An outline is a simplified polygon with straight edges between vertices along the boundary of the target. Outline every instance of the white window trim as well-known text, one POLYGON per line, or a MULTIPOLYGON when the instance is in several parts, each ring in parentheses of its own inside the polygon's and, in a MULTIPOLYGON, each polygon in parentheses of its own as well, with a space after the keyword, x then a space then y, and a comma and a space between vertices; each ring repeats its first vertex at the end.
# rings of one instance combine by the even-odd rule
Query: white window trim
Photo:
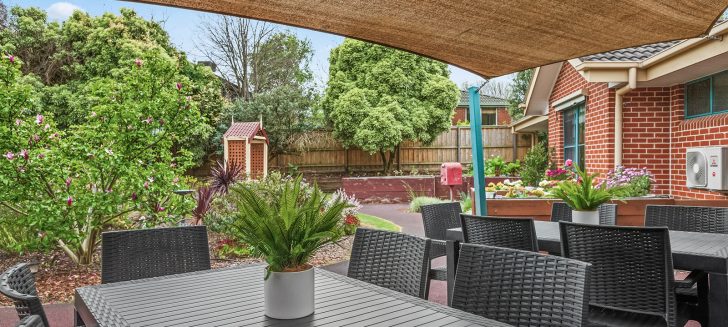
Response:
POLYGON ((583 88, 572 93, 553 102, 552 105, 555 111, 561 111, 583 102, 585 102, 587 97, 586 92, 583 88))

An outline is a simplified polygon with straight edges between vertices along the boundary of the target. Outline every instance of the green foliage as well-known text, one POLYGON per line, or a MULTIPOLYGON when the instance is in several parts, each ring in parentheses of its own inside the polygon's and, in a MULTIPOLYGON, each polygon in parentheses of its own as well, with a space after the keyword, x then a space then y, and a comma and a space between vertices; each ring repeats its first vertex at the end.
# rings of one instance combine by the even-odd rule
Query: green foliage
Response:
POLYGON ((462 212, 469 213, 472 209, 472 199, 469 194, 470 193, 464 192, 460 192, 459 196, 460 198, 460 203, 462 212))
POLYGON ((517 73, 510 86, 510 92, 507 100, 509 104, 507 110, 513 121, 517 120, 523 117, 524 113, 522 108, 519 108, 520 104, 525 103, 525 99, 534 71, 533 69, 528 69, 517 73))
POLYGON ((544 173, 549 166, 549 153, 547 148, 545 142, 539 142, 536 146, 532 147, 527 153, 524 159, 522 168, 520 174, 521 179, 525 185, 536 187, 544 177, 544 173))
POLYGON ((401 227, 395 224, 390 221, 383 218, 366 214, 360 213, 355 216, 360 221, 360 225, 367 228, 384 230, 396 232, 401 232, 401 227))
POLYGON ((502 170, 503 174, 506 176, 519 176, 521 171, 522 167, 520 160, 516 160, 516 161, 506 163, 502 170))
POLYGON ((345 147, 358 147, 372 154, 378 153, 382 159, 384 173, 389 172, 395 151, 401 142, 408 140, 430 143, 441 133, 449 128, 451 124, 450 118, 458 100, 460 92, 455 84, 449 80, 449 72, 446 65, 423 57, 390 48, 350 39, 346 39, 343 44, 331 51, 329 79, 322 103, 324 113, 332 125, 334 137, 341 141, 345 147))
POLYGON ((618 187, 607 189, 606 184, 595 186, 595 179, 599 174, 589 174, 577 167, 575 167, 578 180, 566 180, 559 183, 556 187, 551 190, 551 195, 562 200, 574 210, 579 211, 590 211, 597 210, 598 206, 609 201, 615 197, 620 197, 624 195, 624 188, 618 187))
POLYGON ((208 67, 191 64, 184 55, 173 47, 167 34, 159 23, 145 20, 129 9, 122 9, 120 15, 108 14, 94 17, 78 10, 63 23, 48 21, 46 13, 42 9, 13 7, 11 11, 10 23, 7 29, 0 31, 0 48, 5 49, 24 60, 23 73, 35 75, 47 87, 39 88, 38 107, 55 117, 57 129, 64 131, 76 125, 84 125, 95 103, 86 96, 93 83, 98 83, 99 79, 119 80, 118 67, 127 67, 138 59, 143 61, 158 60, 174 62, 174 71, 185 79, 185 94, 192 99, 205 118, 175 141, 178 146, 191 153, 197 164, 218 146, 219 140, 209 140, 220 118, 220 111, 223 106, 220 81, 208 67))
POLYGON ((341 213, 348 205, 343 201, 327 205, 327 201, 315 185, 313 193, 307 194, 301 186, 302 176, 295 179, 286 181, 282 186, 280 197, 271 202, 248 185, 243 183, 238 184, 232 189, 233 200, 238 210, 232 227, 237 240, 252 246, 253 255, 264 258, 268 264, 267 272, 279 272, 289 270, 299 270, 305 268, 316 251, 325 245, 337 241, 343 234, 341 223, 341 213))
POLYGON ((503 168, 505 167, 506 163, 504 159, 500 156, 493 156, 485 161, 484 171, 486 176, 502 176, 503 172, 503 168))
POLYGON ((47 235, 48 240, 55 242, 77 263, 88 264, 98 244, 101 231, 115 224, 122 223, 129 213, 135 212, 142 218, 137 225, 148 226, 172 220, 191 209, 193 203, 173 194, 172 190, 183 186, 180 176, 193 164, 191 152, 176 146, 184 135, 196 132, 202 121, 197 102, 189 93, 190 80, 179 73, 177 60, 155 50, 141 54, 142 66, 132 60, 110 70, 107 77, 94 77, 76 90, 88 112, 80 123, 72 125, 63 131, 57 129, 51 114, 42 112, 34 86, 19 74, 20 60, 3 57, 0 63, 0 97, 0 139, 4 140, 0 148, 5 157, 0 160, 0 190, 0 203, 18 215, 18 221, 47 235))
POLYGON ((421 208, 424 204, 425 205, 441 203, 446 202, 438 198, 425 196, 419 196, 411 199, 409 207, 409 211, 414 213, 421 212, 421 208))

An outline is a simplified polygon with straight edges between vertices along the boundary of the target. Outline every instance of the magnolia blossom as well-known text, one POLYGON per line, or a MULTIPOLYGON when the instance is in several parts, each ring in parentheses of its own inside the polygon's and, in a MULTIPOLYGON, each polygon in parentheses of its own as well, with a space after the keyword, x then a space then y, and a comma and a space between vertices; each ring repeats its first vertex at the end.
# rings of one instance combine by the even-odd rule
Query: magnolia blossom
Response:
POLYGON ((176 83, 176 87, 178 90, 179 92, 182 88, 182 83, 178 82, 176 83))
POLYGON ((67 199, 67 206, 70 206, 68 207, 72 206, 74 200, 73 199, 70 195, 67 199))
POLYGON ((14 64, 15 60, 15 57, 12 55, 8 55, 7 57, 10 63, 13 64, 14 64))
POLYGON ((19 126, 24 122, 20 119, 16 119, 15 122, 16 126, 19 126))
POLYGON ((152 117, 148 117, 145 119, 141 121, 145 122, 147 124, 151 124, 153 122, 153 118, 152 117))
POLYGON ((43 159, 45 158, 45 154, 41 153, 39 154, 38 154, 37 158, 39 159, 43 159))
POLYGON ((36 117, 35 122, 37 125, 41 125, 42 124, 44 120, 44 116, 40 114, 39 113, 36 117))
POLYGON ((134 201, 138 200, 137 199, 137 193, 135 192, 133 192, 131 196, 131 200, 134 201))
POLYGON ((36 134, 35 133, 32 137, 32 139, 35 143, 36 142, 40 141, 40 136, 36 134))
POLYGON ((14 153, 10 152, 7 152, 5 155, 5 157, 9 160, 13 160, 15 156, 14 153))
POLYGON ((150 183, 147 181, 145 181, 143 185, 144 188, 147 189, 149 188, 150 183))
POLYGON ((68 189, 70 186, 72 182, 72 178, 70 177, 68 177, 65 181, 66 188, 68 189))
POLYGON ((135 60, 135 65, 139 68, 143 65, 143 61, 141 59, 137 58, 135 60))
POLYGON ((29 158, 29 154, 27 149, 23 149, 19 154, 19 156, 23 158, 23 159, 27 161, 29 158))
POLYGON ((48 124, 47 123, 44 127, 44 131, 48 131, 46 130, 50 129, 50 125, 48 124))

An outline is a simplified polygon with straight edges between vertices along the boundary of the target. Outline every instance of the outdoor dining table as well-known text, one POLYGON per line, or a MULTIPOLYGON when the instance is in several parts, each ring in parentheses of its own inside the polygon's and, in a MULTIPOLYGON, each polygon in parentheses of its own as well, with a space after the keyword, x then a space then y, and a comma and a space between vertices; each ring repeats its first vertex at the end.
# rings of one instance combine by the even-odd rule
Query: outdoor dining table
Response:
POLYGON ((277 320, 264 316, 263 285, 264 267, 260 265, 248 265, 122 282, 76 288, 75 308, 86 326, 178 326, 349 326, 490 326, 497 327, 510 325, 485 318, 380 287, 321 269, 315 268, 315 314, 303 318, 291 320, 277 320))
MULTIPOLYGON (((670 240, 673 257, 673 264, 676 269, 693 270, 701 270, 709 273, 709 316, 710 326, 725 326, 728 322, 728 235, 724 234, 690 232, 678 231, 670 231, 670 240)), ((535 221, 535 227, 539 250, 548 252, 552 254, 561 254, 561 244, 559 226, 558 222, 540 221, 535 221)), ((446 231, 447 276, 448 303, 450 303, 455 279, 456 269, 449 269, 457 264, 459 244, 463 239, 462 228, 453 228, 446 231)))

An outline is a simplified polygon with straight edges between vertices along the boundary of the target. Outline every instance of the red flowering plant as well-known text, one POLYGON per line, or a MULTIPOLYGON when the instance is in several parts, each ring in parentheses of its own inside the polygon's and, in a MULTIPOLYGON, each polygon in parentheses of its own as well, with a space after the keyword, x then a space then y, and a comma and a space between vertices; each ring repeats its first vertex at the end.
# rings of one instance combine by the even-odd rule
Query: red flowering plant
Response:
POLYGON ((358 200, 352 195, 348 195, 341 189, 339 189, 331 196, 328 202, 328 205, 332 205, 341 202, 345 202, 347 206, 342 212, 342 223, 344 231, 346 235, 353 235, 358 227, 360 226, 360 221, 357 216, 358 212, 362 207, 358 200))
POLYGON ((554 169, 550 169, 546 171, 546 176, 547 180, 552 181, 560 181, 574 179, 576 178, 576 174, 572 159, 567 159, 562 167, 558 167, 554 169))
POLYGON ((11 124, 0 124, 0 154, 0 206, 15 215, 18 222, 45 235, 44 241, 56 244, 77 264, 89 264, 100 241, 100 232, 115 226, 152 226, 171 221, 193 208, 192 199, 175 195, 172 191, 185 187, 179 177, 191 166, 191 153, 178 144, 181 137, 198 129, 202 119, 196 103, 188 97, 189 80, 180 74, 177 59, 162 54, 157 50, 149 50, 138 61, 132 57, 122 66, 112 70, 107 77, 93 78, 79 86, 74 104, 84 107, 74 109, 88 114, 80 122, 62 130, 56 129, 52 115, 37 107, 36 95, 28 77, 21 76, 19 58, 0 57, 0 119, 11 124))

